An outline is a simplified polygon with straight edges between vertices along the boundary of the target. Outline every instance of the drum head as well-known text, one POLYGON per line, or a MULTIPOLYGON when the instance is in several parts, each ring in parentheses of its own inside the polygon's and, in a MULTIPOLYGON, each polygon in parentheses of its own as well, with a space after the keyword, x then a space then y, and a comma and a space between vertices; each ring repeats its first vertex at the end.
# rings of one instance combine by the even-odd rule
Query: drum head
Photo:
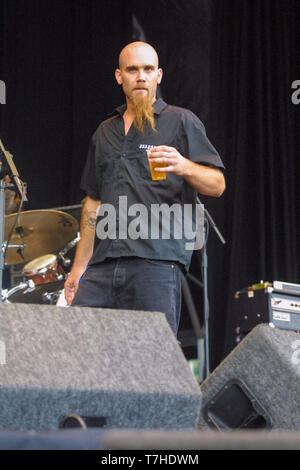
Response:
POLYGON ((37 272, 41 269, 46 268, 53 265, 57 259, 56 255, 52 254, 48 254, 39 257, 25 264, 23 271, 25 273, 37 272))
POLYGON ((55 304, 60 294, 64 287, 65 280, 60 280, 62 281, 58 281, 41 284, 36 285, 33 289, 27 288, 21 288, 18 291, 11 294, 8 291, 8 301, 12 303, 21 303, 44 304, 55 304))

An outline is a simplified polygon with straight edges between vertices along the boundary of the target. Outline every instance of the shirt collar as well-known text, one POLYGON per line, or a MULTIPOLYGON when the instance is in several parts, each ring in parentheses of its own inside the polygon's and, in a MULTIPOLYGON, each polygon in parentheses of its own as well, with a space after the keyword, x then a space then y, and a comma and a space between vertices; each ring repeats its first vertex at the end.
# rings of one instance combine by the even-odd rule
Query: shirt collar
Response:
MULTIPOLYGON (((154 114, 159 115, 164 110, 167 105, 161 98, 159 98, 154 102, 153 106, 154 114)), ((122 117, 126 109, 126 104, 123 104, 115 109, 110 115, 113 115, 118 114, 122 117)))
POLYGON ((160 98, 158 98, 153 105, 154 113, 158 115, 166 108, 167 104, 160 98))

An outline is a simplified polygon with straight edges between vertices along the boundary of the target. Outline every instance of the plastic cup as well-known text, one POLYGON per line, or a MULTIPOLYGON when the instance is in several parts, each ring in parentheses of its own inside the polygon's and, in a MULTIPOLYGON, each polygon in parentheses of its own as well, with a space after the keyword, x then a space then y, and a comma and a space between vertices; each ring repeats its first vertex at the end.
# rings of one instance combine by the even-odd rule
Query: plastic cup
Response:
MULTIPOLYGON (((154 181, 161 180, 165 180, 166 178, 166 172, 161 172, 155 171, 155 168, 162 168, 166 167, 166 164, 164 163, 153 163, 149 161, 149 163, 151 174, 152 180, 156 180, 154 181)), ((148 155, 149 155, 148 151, 147 154, 148 155)))

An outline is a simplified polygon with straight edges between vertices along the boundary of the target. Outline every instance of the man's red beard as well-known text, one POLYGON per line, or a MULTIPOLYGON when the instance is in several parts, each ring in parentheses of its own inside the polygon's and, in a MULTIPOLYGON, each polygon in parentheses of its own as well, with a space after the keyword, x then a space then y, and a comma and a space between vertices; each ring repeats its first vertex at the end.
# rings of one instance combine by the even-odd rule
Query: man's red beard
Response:
POLYGON ((141 96, 137 95, 129 97, 131 101, 134 113, 134 124, 137 130, 144 134, 147 123, 153 131, 156 131, 155 124, 153 108, 149 95, 145 96, 141 96))

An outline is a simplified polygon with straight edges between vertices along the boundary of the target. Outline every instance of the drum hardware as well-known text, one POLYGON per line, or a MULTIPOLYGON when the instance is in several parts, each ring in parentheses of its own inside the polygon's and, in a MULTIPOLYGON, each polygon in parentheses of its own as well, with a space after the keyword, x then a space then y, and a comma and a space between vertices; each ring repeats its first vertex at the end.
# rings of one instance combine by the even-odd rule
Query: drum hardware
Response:
MULTIPOLYGON (((29 246, 25 244, 19 245, 21 244, 16 245, 18 244, 14 245, 10 244, 9 243, 8 248, 16 248, 20 250, 20 249, 22 250, 28 247, 29 246)), ((3 247, 4 245, 4 250, 6 247, 6 242, 4 242, 3 247)))
POLYGON ((64 247, 71 242, 71 244, 78 233, 79 224, 73 216, 63 212, 49 209, 43 210, 36 210, 20 212, 17 227, 13 228, 15 220, 16 214, 5 215, 5 227, 4 240, 7 242, 9 235, 12 229, 12 234, 7 249, 5 261, 6 265, 18 264, 24 262, 28 262, 47 253, 52 253, 61 250, 64 257, 64 247))
POLYGON ((71 264, 71 260, 64 255, 75 247, 80 238, 78 234, 77 237, 66 245, 57 255, 53 254, 44 255, 34 259, 24 265, 21 272, 23 280, 28 279, 20 282, 10 290, 6 289, 5 294, 5 301, 9 303, 20 302, 20 303, 47 304, 62 306, 67 306, 64 294, 64 283, 67 275, 64 268, 71 264))
POLYGON ((46 292, 42 294, 42 300, 44 303, 48 303, 52 305, 56 305, 59 298, 61 294, 62 290, 57 290, 59 291, 51 292, 46 292))
POLYGON ((25 201, 28 201, 26 191, 24 191, 25 187, 24 188, 25 183, 20 179, 18 171, 13 160, 13 156, 10 152, 6 150, 0 138, 1 167, 2 176, 9 176, 14 187, 19 196, 25 201))
POLYGON ((65 258, 66 253, 76 246, 80 239, 80 233, 77 233, 77 235, 75 239, 70 242, 59 252, 58 256, 59 258, 62 262, 63 266, 68 267, 71 265, 71 261, 69 258, 65 258))
POLYGON ((9 290, 7 289, 2 292, 6 295, 4 301, 8 303, 20 303, 43 304, 56 304, 57 301, 63 289, 64 284, 64 280, 46 283, 36 284, 31 280, 28 280, 9 290))
POLYGON ((28 200, 26 194, 28 185, 20 180, 18 171, 14 163, 12 155, 5 149, 0 138, 0 301, 4 301, 3 294, 3 275, 5 262, 6 248, 4 251, 4 241, 9 242, 6 244, 8 247, 14 229, 22 209, 23 202, 28 200), (5 191, 7 178, 10 179, 14 186, 17 194, 20 199, 20 204, 17 213, 6 234, 4 233, 5 227, 5 191))
POLYGON ((71 259, 67 258, 66 258, 60 253, 59 252, 58 256, 62 263, 64 267, 69 267, 71 264, 71 259))
POLYGON ((11 154, 4 147, 0 139, 0 301, 13 302, 37 303, 46 302, 54 303, 61 294, 66 274, 63 267, 69 267, 72 261, 64 257, 69 248, 68 243, 72 248, 77 242, 75 238, 78 233, 79 224, 74 217, 60 210, 38 210, 22 212, 23 201, 28 201, 26 193, 27 185, 20 179, 11 154), (15 266, 26 263, 21 274, 27 279, 10 289, 3 290, 3 274, 5 266, 15 266), (14 189, 18 196, 20 201, 19 207, 12 206, 6 215, 5 210, 5 189, 14 189), (60 255, 46 255, 45 265, 39 265, 40 261, 39 257, 45 256, 45 253, 57 253, 61 250, 60 255), (35 260, 34 269, 28 263, 35 260), (8 214, 12 211, 16 213, 8 214), (7 182, 7 178, 11 180, 7 182))
POLYGON ((4 247, 4 252, 6 252, 7 248, 16 248, 16 252, 20 257, 23 263, 25 260, 25 259, 23 255, 23 250, 27 248, 27 246, 26 244, 18 245, 13 245, 11 244, 7 245, 6 241, 3 245, 4 247))
POLYGON ((8 300, 8 298, 17 292, 21 289, 24 289, 24 293, 28 293, 34 291, 35 289, 35 284, 31 279, 27 281, 19 284, 11 289, 7 289, 3 290, 2 295, 3 293, 3 301, 11 303, 8 300))
POLYGON ((77 233, 77 234, 76 238, 67 244, 58 254, 58 260, 62 263, 63 267, 65 267, 67 268, 71 266, 72 262, 73 261, 69 258, 66 258, 65 256, 70 250, 76 246, 80 239, 80 233, 77 233))
POLYGON ((21 272, 22 276, 19 283, 12 288, 3 291, 3 300, 10 303, 18 302, 25 303, 43 303, 52 304, 61 303, 64 296, 64 284, 66 276, 65 268, 69 267, 72 262, 66 255, 79 242, 78 221, 72 216, 56 210, 33 210, 35 211, 20 212, 16 225, 15 221, 16 214, 5 215, 5 234, 3 246, 6 253, 5 264, 12 267, 17 265, 24 264, 21 272))

